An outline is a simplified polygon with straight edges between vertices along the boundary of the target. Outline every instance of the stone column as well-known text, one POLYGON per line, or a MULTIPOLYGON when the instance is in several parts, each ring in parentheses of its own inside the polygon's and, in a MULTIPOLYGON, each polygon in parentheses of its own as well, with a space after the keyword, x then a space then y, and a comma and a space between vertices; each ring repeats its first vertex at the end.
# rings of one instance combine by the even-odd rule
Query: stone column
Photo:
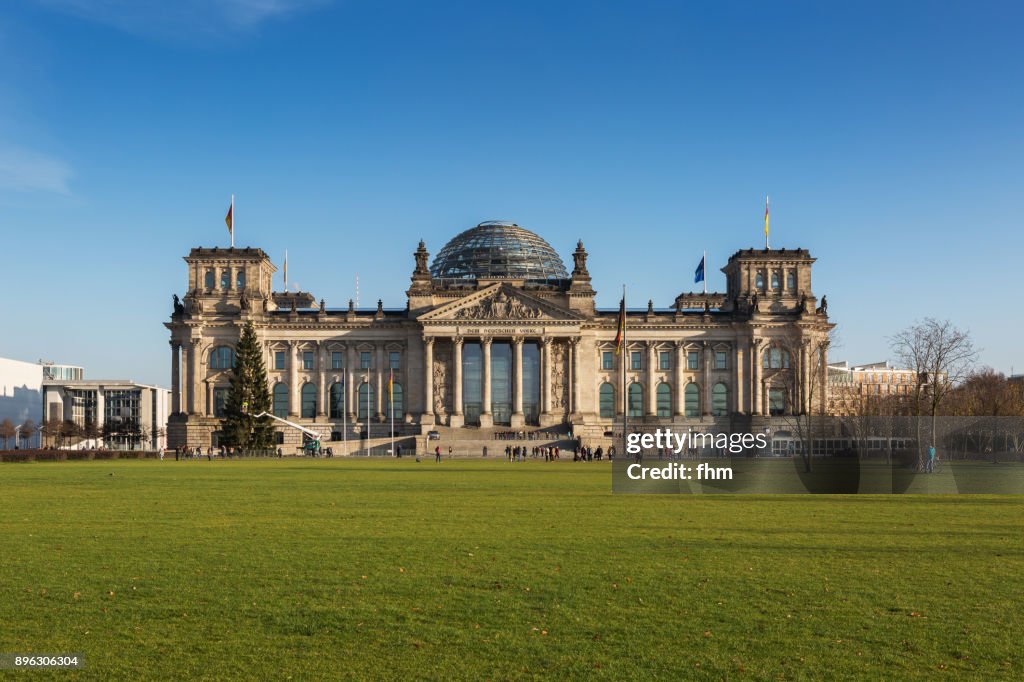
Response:
POLYGON ((800 404, 802 413, 809 413, 811 407, 809 397, 811 392, 810 387, 810 351, 809 342, 805 340, 801 344, 800 367, 800 404))
POLYGON ((191 337, 189 341, 188 359, 187 394, 188 412, 192 415, 198 415, 198 384, 199 370, 198 363, 200 352, 200 341, 198 337, 191 337))
POLYGON ((464 342, 464 337, 456 335, 452 339, 452 343, 453 351, 452 355, 453 361, 453 408, 449 420, 450 427, 460 427, 464 425, 463 396, 463 378, 462 353, 464 342))
POLYGON ((355 392, 357 359, 356 352, 353 344, 348 344, 346 351, 346 360, 344 369, 345 383, 345 407, 348 423, 354 423, 358 412, 355 400, 356 390, 355 392))
POLYGON ((711 373, 711 368, 713 360, 713 349, 710 341, 703 341, 703 388, 702 415, 712 415, 711 404, 712 396, 711 373))
POLYGON ((298 343, 295 341, 289 341, 289 362, 288 373, 289 395, 289 417, 298 417, 300 413, 300 399, 298 387, 298 370, 299 358, 298 343))
POLYGON ((674 412, 675 416, 685 416, 684 407, 685 403, 684 396, 684 371, 686 360, 685 347, 684 342, 680 340, 675 342, 674 375, 674 412))
POLYGON ((326 386, 327 372, 327 363, 325 359, 326 350, 324 342, 320 341, 318 344, 318 354, 317 365, 319 386, 318 387, 318 401, 316 415, 319 418, 326 418, 328 414, 327 408, 327 390, 326 386))
POLYGON ((580 339, 578 337, 570 339, 570 393, 571 399, 570 414, 578 414, 580 406, 580 393, 579 389, 580 377, 580 339))
POLYGON ((554 421, 551 417, 551 374, 552 352, 553 339, 549 337, 542 338, 541 355, 541 364, 542 368, 541 385, 540 425, 546 426, 554 421))
POLYGON ((762 402, 763 394, 762 385, 761 346, 762 340, 759 338, 753 338, 751 344, 751 353, 752 375, 751 387, 753 402, 753 414, 756 416, 762 414, 762 402))
POLYGON ((383 422, 384 416, 384 401, 387 399, 385 395, 386 391, 386 377, 388 370, 386 358, 387 356, 383 344, 379 344, 376 349, 376 370, 375 407, 376 419, 383 422))
POLYGON ((102 439, 102 432, 105 421, 105 388, 99 385, 96 390, 96 429, 100 439, 102 439))
POLYGON ((172 350, 171 381, 171 414, 178 414, 181 410, 180 360, 180 343, 172 340, 170 343, 172 350))
POLYGON ((491 375, 491 355, 493 338, 489 337, 481 337, 482 357, 482 410, 480 418, 480 423, 481 427, 493 427, 492 400, 491 375))
POLYGON ((435 421, 433 387, 433 355, 434 337, 430 336, 423 336, 424 352, 424 409, 420 421, 422 425, 433 425, 435 421))
POLYGON ((743 376, 743 371, 744 367, 741 347, 739 343, 735 343, 734 348, 733 361, 731 370, 732 380, 732 401, 729 407, 733 412, 740 413, 749 411, 744 408, 744 402, 743 389, 744 385, 743 376))
POLYGON ((513 399, 513 413, 511 416, 511 426, 523 426, 525 422, 523 411, 523 379, 522 375, 523 371, 522 354, 524 339, 516 336, 513 340, 513 372, 514 376, 513 399))

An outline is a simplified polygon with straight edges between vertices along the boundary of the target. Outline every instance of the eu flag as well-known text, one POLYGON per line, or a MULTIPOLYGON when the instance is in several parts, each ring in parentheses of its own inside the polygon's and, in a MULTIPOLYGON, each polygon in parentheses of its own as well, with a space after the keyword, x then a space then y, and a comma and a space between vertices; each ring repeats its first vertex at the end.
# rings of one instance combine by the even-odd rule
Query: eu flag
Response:
POLYGON ((694 283, 698 283, 705 280, 705 257, 702 257, 700 262, 696 269, 694 279, 694 283))

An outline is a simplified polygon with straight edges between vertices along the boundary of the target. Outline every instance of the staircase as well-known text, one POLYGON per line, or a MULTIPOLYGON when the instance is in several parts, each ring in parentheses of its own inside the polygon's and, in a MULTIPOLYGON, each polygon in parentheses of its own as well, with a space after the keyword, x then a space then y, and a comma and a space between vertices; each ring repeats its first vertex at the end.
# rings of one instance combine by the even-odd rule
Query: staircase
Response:
POLYGON ((427 455, 431 454, 436 447, 440 447, 443 456, 448 458, 448 448, 452 448, 452 457, 482 457, 486 447, 488 457, 504 458, 505 446, 524 446, 530 449, 534 447, 560 447, 563 459, 567 451, 571 457, 572 448, 578 443, 569 437, 569 427, 565 425, 549 427, 522 427, 515 429, 503 426, 483 428, 475 427, 452 428, 440 426, 431 428, 440 435, 439 439, 426 441, 425 434, 417 438, 417 451, 422 452, 425 444, 427 455))

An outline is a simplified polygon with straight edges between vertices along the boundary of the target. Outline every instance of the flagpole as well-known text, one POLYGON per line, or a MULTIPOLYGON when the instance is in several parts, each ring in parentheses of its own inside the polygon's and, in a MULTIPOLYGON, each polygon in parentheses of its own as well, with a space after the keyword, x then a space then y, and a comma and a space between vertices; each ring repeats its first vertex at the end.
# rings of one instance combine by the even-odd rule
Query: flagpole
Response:
POLYGON ((342 378, 342 401, 343 423, 343 447, 344 455, 348 456, 347 441, 347 376, 345 371, 342 378))
POLYGON ((371 439, 371 407, 370 398, 371 388, 369 371, 366 372, 365 378, 365 382, 367 385, 366 418, 367 448, 367 457, 372 453, 371 439))
POLYGON ((287 264, 288 262, 288 253, 287 248, 285 252, 283 275, 284 281, 284 290, 286 294, 288 290, 287 264))
POLYGON ((623 313, 622 326, 622 351, 620 356, 623 414, 623 439, 622 456, 625 457, 627 453, 628 406, 628 400, 626 378, 626 366, 629 356, 628 346, 626 340, 626 321, 627 317, 626 294, 626 287, 623 283, 622 309, 623 313))
POLYGON ((766 196, 765 226, 765 248, 767 251, 770 247, 769 246, 769 198, 767 194, 766 196))
POLYGON ((393 369, 390 370, 389 377, 389 402, 391 421, 391 444, 392 456, 396 457, 395 446, 394 421, 393 381, 393 369))
POLYGON ((234 238, 234 231, 236 219, 235 215, 234 206, 234 195, 232 192, 231 199, 231 214, 232 218, 231 223, 231 229, 230 233, 231 241, 231 248, 233 249, 235 245, 234 238))
POLYGON ((703 276, 704 294, 707 295, 707 267, 706 256, 707 252, 704 249, 702 262, 703 264, 703 276))

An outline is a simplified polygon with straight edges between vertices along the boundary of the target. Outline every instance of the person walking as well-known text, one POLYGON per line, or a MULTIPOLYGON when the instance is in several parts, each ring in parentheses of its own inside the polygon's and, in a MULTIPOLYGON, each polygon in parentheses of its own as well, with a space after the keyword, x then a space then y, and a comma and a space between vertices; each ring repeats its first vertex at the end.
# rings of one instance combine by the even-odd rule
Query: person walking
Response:
POLYGON ((435 463, 440 463, 441 461, 441 451, 440 446, 436 446, 435 449, 435 463))
POLYGON ((936 455, 936 449, 934 445, 929 447, 926 465, 926 469, 927 473, 933 473, 936 455))

